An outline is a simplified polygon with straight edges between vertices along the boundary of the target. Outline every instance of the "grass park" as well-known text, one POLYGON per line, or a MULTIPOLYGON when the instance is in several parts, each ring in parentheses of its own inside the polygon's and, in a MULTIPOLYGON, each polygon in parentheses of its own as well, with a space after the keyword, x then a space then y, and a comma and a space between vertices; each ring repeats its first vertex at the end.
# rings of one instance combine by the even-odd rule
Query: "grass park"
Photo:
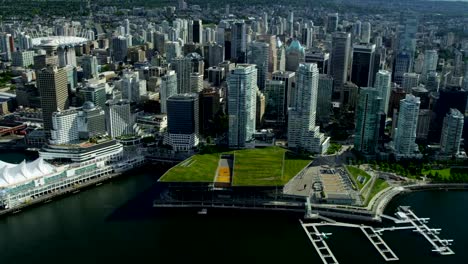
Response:
POLYGON ((365 171, 353 166, 347 166, 347 169, 357 184, 360 191, 366 183, 371 179, 371 176, 366 172, 365 171), (366 179, 363 183, 359 182, 358 179, 359 175, 360 175, 366 179))
POLYGON ((389 187, 389 184, 384 180, 380 178, 379 178, 377 179, 376 179, 369 194, 368 201, 368 202, 378 193, 388 187, 389 187))
POLYGON ((233 186, 281 186, 286 183, 306 166, 311 160, 307 158, 297 155, 285 149, 278 147, 268 147, 266 148, 246 149, 202 154, 198 154, 178 164, 163 175, 159 181, 164 182, 213 182, 215 177, 219 159, 221 154, 234 154, 234 165, 233 178, 232 182, 233 186))

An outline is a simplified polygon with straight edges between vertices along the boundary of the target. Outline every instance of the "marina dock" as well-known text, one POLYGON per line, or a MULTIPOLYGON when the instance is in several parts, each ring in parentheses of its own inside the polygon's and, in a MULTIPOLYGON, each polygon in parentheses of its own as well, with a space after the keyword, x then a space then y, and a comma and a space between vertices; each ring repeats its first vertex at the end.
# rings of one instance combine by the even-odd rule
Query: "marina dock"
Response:
POLYGON ((323 263, 330 264, 338 264, 336 257, 335 257, 325 241, 324 238, 319 235, 320 233, 316 226, 315 225, 311 225, 305 224, 300 220, 302 226, 307 235, 308 235, 309 239, 318 253, 323 262, 323 263), (310 227, 314 230, 311 233, 308 229, 310 227))
MULTIPOLYGON (((359 228, 373 245, 383 258, 387 262, 400 260, 383 239, 381 235, 386 231, 411 230, 422 235, 433 247, 432 251, 444 255, 451 255, 456 253, 449 247, 453 240, 442 239, 438 236, 440 229, 429 228, 426 223, 428 222, 429 218, 420 218, 412 211, 408 207, 400 206, 395 214, 396 217, 387 216, 383 217, 392 221, 396 224, 405 224, 407 225, 397 226, 377 228, 371 226, 332 221, 323 221, 320 223, 305 223, 300 220, 300 223, 320 257, 325 264, 334 263, 338 263, 333 253, 325 241, 326 236, 319 231, 318 227, 325 226, 333 226, 353 228, 359 228)), ((318 217, 317 215, 316 219, 326 220, 326 218, 318 217)))

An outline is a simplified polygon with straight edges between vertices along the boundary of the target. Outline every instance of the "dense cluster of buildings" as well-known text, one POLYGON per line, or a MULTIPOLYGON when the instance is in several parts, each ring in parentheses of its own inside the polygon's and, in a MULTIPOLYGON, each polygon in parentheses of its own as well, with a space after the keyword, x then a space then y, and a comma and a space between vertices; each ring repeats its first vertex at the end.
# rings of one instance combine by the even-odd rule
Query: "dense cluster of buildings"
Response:
POLYGON ((1 71, 11 73, 16 96, 1 99, 9 103, 3 112, 11 112, 20 120, 15 110, 39 109, 42 121, 30 135, 44 140, 32 140, 38 147, 72 145, 100 138, 123 140, 130 138, 153 138, 157 146, 179 152, 191 152, 201 144, 214 142, 234 148, 249 148, 264 144, 258 135, 262 131, 273 131, 275 137, 286 141, 288 148, 324 155, 336 128, 353 137, 355 149, 368 158, 421 158, 420 144, 430 146, 438 158, 464 157, 463 138, 467 136, 466 119, 468 88, 468 39, 444 29, 441 23, 411 14, 378 14, 374 15, 327 13, 308 7, 304 10, 265 7, 245 10, 246 17, 237 9, 206 9, 183 2, 177 6, 147 10, 139 8, 132 10, 96 5, 86 7, 96 16, 85 16, 75 19, 52 19, 35 18, 33 23, 6 21, 0 24, 1 71), (112 17, 117 11, 124 17, 112 17))

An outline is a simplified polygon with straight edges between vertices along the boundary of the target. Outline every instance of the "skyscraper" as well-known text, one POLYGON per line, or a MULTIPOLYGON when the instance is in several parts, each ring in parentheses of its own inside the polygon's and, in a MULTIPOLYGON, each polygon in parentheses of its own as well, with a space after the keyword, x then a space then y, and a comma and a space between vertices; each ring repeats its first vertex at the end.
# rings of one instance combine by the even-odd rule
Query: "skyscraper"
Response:
POLYGON ((419 74, 415 73, 404 73, 403 77, 402 86, 403 90, 407 93, 411 93, 411 89, 418 86, 419 84, 419 74))
POLYGON ((331 76, 324 74, 320 74, 319 77, 317 101, 317 120, 324 123, 328 123, 330 119, 332 104, 333 79, 331 76))
POLYGON ((371 31, 371 24, 368 22, 364 22, 363 24, 362 22, 361 33, 361 39, 360 37, 361 43, 367 44, 370 43, 371 31))
POLYGON ((177 57, 179 58, 174 58, 171 64, 172 68, 175 72, 177 76, 177 93, 180 94, 189 93, 191 88, 190 83, 190 75, 192 72, 192 62, 191 58, 185 57, 177 57))
POLYGON ((320 74, 329 74, 329 70, 330 64, 329 66, 330 53, 319 51, 313 50, 315 51, 310 51, 306 53, 305 58, 305 62, 308 63, 316 63, 320 74))
POLYGON ((190 86, 191 84, 190 92, 193 93, 197 93, 202 91, 203 89, 203 75, 199 73, 195 72, 192 72, 190 76, 190 86))
POLYGON ((430 71, 425 78, 426 78, 425 81, 426 89, 431 92, 439 92, 440 85, 441 79, 439 74, 435 71, 430 71))
POLYGON ((331 66, 330 73, 334 80, 334 92, 339 91, 347 80, 348 74, 348 69, 350 54, 351 44, 350 33, 338 32, 333 33, 332 43, 331 66))
POLYGON ((276 36, 274 35, 260 35, 258 36, 257 37, 257 41, 267 43, 269 46, 268 68, 268 72, 270 73, 274 72, 277 68, 277 43, 276 36))
POLYGON ((108 135, 114 138, 126 135, 134 135, 133 123, 134 125, 134 119, 131 113, 130 104, 128 100, 123 99, 121 100, 110 100, 106 102, 105 114, 106 116, 106 127, 108 135))
POLYGON ((205 59, 206 57, 208 58, 207 63, 209 67, 216 66, 225 60, 225 55, 224 46, 218 44, 212 43, 208 43, 208 57, 205 53, 205 59))
POLYGON ((285 85, 286 100, 285 109, 286 113, 289 107, 294 107, 295 102, 296 86, 296 74, 295 72, 285 71, 277 71, 272 74, 272 80, 283 81, 285 85))
POLYGON ((193 42, 195 43, 199 43, 201 44, 203 42, 202 39, 203 26, 202 25, 202 20, 198 20, 200 19, 196 20, 193 20, 193 24, 192 28, 193 32, 193 42))
POLYGON ((204 89, 200 94, 200 133, 206 136, 209 135, 216 136, 220 132, 219 129, 220 126, 216 119, 219 113, 221 105, 220 104, 220 95, 218 90, 214 89, 204 89))
POLYGON ((393 145, 396 157, 399 158, 405 158, 420 157, 418 146, 415 142, 416 138, 417 125, 420 105, 420 99, 412 95, 406 95, 405 99, 400 101, 400 106, 396 130, 393 145))
POLYGON ((286 86, 284 81, 272 80, 267 80, 266 85, 264 92, 266 103, 265 115, 264 116, 266 122, 269 123, 284 124, 286 120, 287 109, 286 106, 286 86))
POLYGON ((376 74, 375 79, 375 87, 379 92, 379 96, 382 98, 381 109, 379 109, 387 115, 389 114, 389 104, 391 92, 391 73, 385 70, 381 70, 376 74))
POLYGON ((80 139, 87 139, 98 135, 102 135, 106 134, 106 130, 105 113, 104 108, 98 107, 100 106, 96 106, 91 102, 88 101, 83 104, 81 111, 78 111, 78 131, 80 139))
POLYGON ((431 127, 429 135, 429 139, 433 142, 440 142, 442 126, 443 126, 443 120, 451 108, 456 109, 462 113, 466 111, 468 96, 468 91, 461 89, 457 87, 447 87, 449 88, 439 90, 439 97, 436 102, 434 110, 435 116, 431 123, 431 127))
POLYGON ((325 153, 327 151, 329 144, 329 138, 326 138, 323 133, 320 133, 320 128, 316 124, 317 99, 318 91, 319 74, 316 64, 312 64, 300 63, 297 73, 297 94, 294 99, 296 102, 294 108, 290 108, 288 122, 288 148, 301 149, 309 152, 321 154, 325 153))
POLYGON ((361 35, 362 23, 360 20, 358 20, 354 23, 353 27, 353 31, 354 39, 359 40, 360 40, 361 35))
POLYGON ((166 58, 167 62, 171 63, 173 59, 178 57, 182 56, 182 51, 179 42, 175 41, 166 41, 165 44, 166 58))
POLYGON ((172 96, 177 94, 177 76, 173 70, 171 70, 166 73, 166 75, 161 77, 160 95, 161 113, 167 113, 167 99, 172 96))
POLYGON ((34 58, 35 52, 31 50, 26 50, 28 51, 17 51, 12 53, 12 66, 25 68, 33 65, 34 63, 34 58))
POLYGON ((353 48, 352 71, 351 72, 351 81, 360 87, 371 87, 374 82, 373 80, 375 48, 375 44, 369 44, 365 45, 354 45, 353 48))
POLYGON ((394 82, 400 85, 402 85, 403 79, 404 74, 409 72, 411 68, 412 64, 412 59, 411 54, 406 51, 401 51, 396 54, 395 59, 393 70, 394 82))
POLYGON ((227 92, 229 123, 229 134, 228 139, 230 148, 242 148, 247 147, 252 140, 256 125, 256 99, 258 87, 257 86, 257 70, 255 65, 247 64, 237 64, 236 68, 232 70, 228 78, 228 88, 227 92))
POLYGON ((58 111, 52 114, 52 123, 53 127, 51 131, 51 137, 50 144, 66 144, 75 143, 79 140, 78 125, 78 111, 73 109, 68 110, 58 111))
POLYGON ((41 98, 41 105, 44 124, 44 128, 46 135, 50 135, 50 130, 53 129, 52 120, 52 114, 57 111, 69 109, 69 98, 67 82, 67 71, 63 68, 49 67, 41 70, 37 72, 37 85, 41 98))
POLYGON ((130 33, 130 23, 129 19, 125 19, 124 22, 124 27, 125 35, 129 35, 130 33))
POLYGON ((239 21, 235 21, 232 25, 231 34, 231 58, 236 60, 239 63, 243 63, 246 61, 245 57, 246 53, 247 41, 247 35, 245 22, 242 20, 237 20, 239 21))
POLYGON ((124 99, 126 99, 132 102, 138 102, 140 101, 142 96, 146 95, 147 91, 146 90, 146 80, 140 80, 139 73, 139 72, 129 70, 125 70, 123 73, 121 85, 122 97, 124 99))
POLYGON ((69 65, 76 67, 77 65, 75 48, 72 46, 62 46, 64 47, 59 47, 57 51, 59 66, 62 67, 69 65))
POLYGON ((171 96, 167 100, 167 114, 168 128, 164 140, 165 144, 170 145, 176 151, 184 151, 191 150, 199 144, 199 101, 198 94, 191 93, 193 94, 180 94, 171 96))
POLYGON ((112 52, 113 60, 116 62, 121 62, 125 60, 126 60, 128 49, 131 45, 131 36, 125 36, 127 37, 121 36, 116 37, 112 38, 112 52))
POLYGON ((0 35, 0 48, 1 52, 5 55, 1 58, 3 58, 3 60, 8 61, 12 59, 12 53, 15 49, 14 48, 14 42, 13 38, 11 34, 4 34, 0 35))
POLYGON ((336 31, 337 31, 339 19, 339 17, 338 13, 331 13, 327 15, 327 24, 326 29, 327 27, 327 33, 332 33, 336 31))
POLYGON ((429 73, 430 72, 436 71, 437 67, 438 59, 438 52, 435 50, 426 50, 424 54, 424 62, 422 76, 423 74, 423 79, 426 80, 429 73))
POLYGON ((255 64, 257 68, 258 73, 257 74, 257 85, 259 89, 263 91, 265 87, 265 83, 267 79, 268 74, 269 58, 269 44, 262 42, 257 42, 255 41, 248 44, 247 53, 247 62, 250 64, 255 64))
POLYGON ((82 58, 82 62, 83 76, 85 79, 90 79, 98 77, 98 62, 96 56, 86 55, 85 54, 82 58))
POLYGON ((457 155, 460 150, 460 145, 462 137, 464 122, 464 116, 459 110, 451 108, 447 114, 444 119, 442 130, 441 141, 440 143, 441 147, 441 152, 447 155, 457 155))
POLYGON ((305 61, 305 50, 304 48, 297 39, 294 39, 291 43, 286 49, 286 71, 296 71, 298 68, 300 63, 306 62, 305 61))
POLYGON ((302 28, 301 33, 301 44, 302 42, 304 46, 309 49, 310 48, 312 48, 313 40, 313 28, 309 27, 305 26, 307 27, 302 28))
POLYGON ((107 101, 106 96, 106 86, 109 86, 105 83, 97 82, 88 82, 84 88, 80 89, 80 91, 83 95, 83 98, 85 102, 87 101, 91 102, 96 106, 100 107, 104 109, 106 101, 107 101))
POLYGON ((376 153, 378 144, 378 140, 380 125, 380 115, 382 99, 380 96, 380 92, 376 89, 371 87, 363 87, 359 89, 359 94, 356 112, 356 123, 354 143, 354 149, 367 155, 372 155, 376 153))

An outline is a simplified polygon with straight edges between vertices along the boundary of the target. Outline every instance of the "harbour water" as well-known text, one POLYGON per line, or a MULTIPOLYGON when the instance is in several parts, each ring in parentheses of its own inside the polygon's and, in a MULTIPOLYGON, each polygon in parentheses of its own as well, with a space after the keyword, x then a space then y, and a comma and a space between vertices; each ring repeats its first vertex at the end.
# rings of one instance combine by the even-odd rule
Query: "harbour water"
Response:
MULTIPOLYGON (((45 263, 208 263, 321 263, 298 221, 299 215, 243 211, 208 211, 208 215, 197 215, 195 211, 154 210, 151 203, 158 191, 154 184, 162 171, 153 170, 126 176, 67 197, 5 217, 0 218, 0 256, 2 264, 45 263)), ((442 228, 441 237, 455 239, 452 248, 457 254, 451 256, 439 256, 431 251, 429 243, 420 236, 410 231, 397 231, 384 233, 383 237, 400 259, 399 263, 467 263, 468 255, 466 248, 468 244, 468 192, 419 192, 397 197, 388 207, 387 214, 392 214, 398 205, 410 205, 418 216, 431 218, 428 226, 442 228)), ((359 230, 340 228, 323 228, 319 231, 334 233, 327 241, 340 263, 384 263, 382 258, 359 230)), ((1 153, 0 160, 19 163, 23 157, 20 153, 1 153)))

